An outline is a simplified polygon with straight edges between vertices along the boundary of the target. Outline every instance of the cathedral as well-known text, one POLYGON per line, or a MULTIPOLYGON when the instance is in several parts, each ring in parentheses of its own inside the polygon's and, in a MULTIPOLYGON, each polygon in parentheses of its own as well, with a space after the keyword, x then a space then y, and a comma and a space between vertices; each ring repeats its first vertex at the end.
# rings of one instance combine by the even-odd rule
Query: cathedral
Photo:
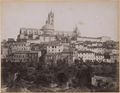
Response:
POLYGON ((22 28, 21 27, 20 32, 17 38, 17 41, 22 41, 26 40, 31 42, 35 42, 37 40, 39 42, 45 42, 54 41, 55 40, 55 36, 53 35, 54 31, 54 15, 52 11, 48 14, 48 17, 46 21, 46 24, 44 26, 43 25, 41 29, 27 28, 22 28))
POLYGON ((110 39, 109 37, 104 37, 106 36, 102 37, 95 37, 97 38, 89 37, 82 37, 79 30, 77 26, 75 27, 73 31, 67 31, 69 32, 62 31, 58 31, 54 29, 54 14, 51 10, 48 14, 47 21, 46 19, 45 25, 43 25, 40 29, 30 28, 21 28, 20 31, 19 36, 18 34, 17 39, 18 43, 20 41, 26 41, 31 43, 35 43, 48 42, 55 41, 57 36, 62 37, 70 37, 70 39, 80 41, 88 41, 99 42, 103 42, 110 39))
POLYGON ((46 42, 55 41, 56 39, 56 35, 63 36, 71 36, 72 34, 72 32, 67 32, 59 31, 55 31, 54 26, 54 14, 51 10, 49 14, 48 12, 48 17, 45 23, 46 24, 42 26, 41 29, 27 28, 22 28, 21 27, 20 32, 17 38, 17 41, 25 41, 34 43, 39 42, 46 42))

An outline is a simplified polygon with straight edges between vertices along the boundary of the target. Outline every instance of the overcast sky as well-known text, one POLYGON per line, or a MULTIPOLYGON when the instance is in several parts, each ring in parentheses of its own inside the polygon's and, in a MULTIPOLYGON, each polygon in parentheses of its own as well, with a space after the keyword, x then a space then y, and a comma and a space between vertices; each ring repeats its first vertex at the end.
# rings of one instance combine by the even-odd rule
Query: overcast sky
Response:
MULTIPOLYGON (((77 25, 79 29, 82 36, 98 37, 101 36, 110 36, 112 39, 117 40, 117 32, 118 28, 117 21, 117 3, 115 2, 109 1, 111 2, 92 2, 68 3, 35 3, 31 2, 23 3, 5 3, 3 4, 2 13, 2 33, 3 39, 12 38, 16 38, 19 33, 19 31, 21 27, 30 28, 36 28, 40 29, 45 23, 48 14, 51 10, 54 12, 55 18, 55 29, 60 31, 61 30, 67 31, 71 31, 74 29, 75 25, 77 25)), ((112 0, 114 1, 116 0, 112 0)))

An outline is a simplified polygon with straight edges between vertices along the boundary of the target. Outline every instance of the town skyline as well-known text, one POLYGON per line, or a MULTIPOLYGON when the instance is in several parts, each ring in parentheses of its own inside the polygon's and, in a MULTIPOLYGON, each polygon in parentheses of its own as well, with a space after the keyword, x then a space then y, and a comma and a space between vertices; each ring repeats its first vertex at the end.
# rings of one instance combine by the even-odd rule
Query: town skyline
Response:
POLYGON ((117 7, 114 5, 116 5, 115 1, 114 3, 109 2, 107 3, 92 3, 94 4, 88 3, 84 3, 80 4, 74 3, 57 4, 33 3, 10 3, 3 4, 3 28, 2 39, 13 38, 15 38, 16 39, 18 34, 20 30, 20 28, 34 28, 41 29, 41 27, 45 24, 45 20, 47 17, 47 13, 51 11, 52 10, 55 16, 55 26, 54 26, 56 31, 68 31, 72 32, 77 24, 82 37, 83 36, 94 37, 107 36, 111 37, 112 40, 117 40, 117 7), (8 33, 12 33, 13 34, 8 34, 8 33), (12 25, 11 23, 12 21, 12 25))
POLYGON ((2 14, 2 30, 1 53, 1 72, 2 70, 1 79, 1 88, 2 93, 7 92, 118 92, 119 90, 118 78, 119 78, 118 68, 119 58, 119 46, 117 26, 118 26, 117 13, 117 2, 114 0, 104 0, 106 2, 101 2, 102 0, 95 0, 99 2, 85 2, 75 3, 71 2, 61 3, 52 3, 18 2, 13 3, 11 2, 3 3, 2 14))

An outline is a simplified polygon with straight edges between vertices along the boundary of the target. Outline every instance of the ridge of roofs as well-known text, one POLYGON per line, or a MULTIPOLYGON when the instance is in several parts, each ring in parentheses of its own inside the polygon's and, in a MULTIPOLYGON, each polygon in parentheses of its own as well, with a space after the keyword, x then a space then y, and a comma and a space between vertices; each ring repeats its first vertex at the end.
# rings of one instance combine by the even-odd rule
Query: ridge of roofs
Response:
POLYGON ((83 37, 79 36, 79 38, 85 38, 96 39, 101 39, 101 37, 91 37, 81 36, 83 37))
POLYGON ((102 46, 88 46, 88 48, 105 48, 102 46))
POLYGON ((21 27, 20 30, 22 29, 29 30, 41 30, 36 28, 31 28, 27 27, 29 28, 23 27, 21 27))
POLYGON ((95 53, 95 55, 105 55, 100 53, 99 53, 95 53))
POLYGON ((17 54, 22 53, 38 53, 38 51, 18 51, 14 52, 14 54, 19 53, 17 54))
POLYGON ((88 50, 84 50, 83 52, 83 50, 79 50, 78 53, 95 53, 93 52, 88 50))

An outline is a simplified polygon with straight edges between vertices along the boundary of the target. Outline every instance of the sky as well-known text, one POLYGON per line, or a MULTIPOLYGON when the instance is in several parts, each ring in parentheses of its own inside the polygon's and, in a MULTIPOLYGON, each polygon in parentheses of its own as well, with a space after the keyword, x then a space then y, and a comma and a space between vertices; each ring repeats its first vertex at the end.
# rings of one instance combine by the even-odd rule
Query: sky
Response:
POLYGON ((35 28, 39 29, 44 25, 47 18, 49 12, 52 10, 54 13, 55 19, 54 17, 55 25, 55 30, 62 31, 74 31, 72 30, 76 27, 74 26, 78 26, 81 36, 97 37, 104 36, 108 36, 112 38, 110 39, 116 40, 118 39, 117 34, 118 36, 118 30, 117 3, 113 1, 116 1, 114 0, 106 0, 109 2, 77 2, 55 3, 35 2, 22 2, 16 3, 18 2, 12 3, 13 2, 3 3, 2 10, 2 39, 13 38, 15 38, 16 40, 18 33, 19 35, 20 28, 24 27, 27 28, 35 28))

